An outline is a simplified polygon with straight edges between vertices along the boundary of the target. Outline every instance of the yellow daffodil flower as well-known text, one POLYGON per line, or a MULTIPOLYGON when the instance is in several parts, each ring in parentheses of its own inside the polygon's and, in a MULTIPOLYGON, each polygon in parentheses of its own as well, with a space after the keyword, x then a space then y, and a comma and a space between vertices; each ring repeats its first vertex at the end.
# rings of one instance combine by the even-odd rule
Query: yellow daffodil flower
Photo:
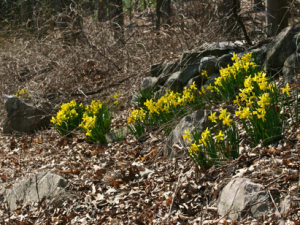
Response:
POLYGON ((290 92, 289 94, 290 88, 288 83, 287 83, 285 88, 282 88, 282 93, 284 93, 282 94, 287 93, 288 96, 290 96, 290 92))
POLYGON ((183 139, 187 139, 190 143, 192 141, 191 137, 191 133, 190 135, 189 130, 185 130, 184 133, 185 131, 185 135, 182 135, 183 139))
POLYGON ((264 93, 263 95, 258 98, 261 100, 257 101, 259 106, 263 108, 264 108, 270 104, 270 98, 268 93, 264 93))
POLYGON ((205 70, 204 69, 201 73, 202 76, 208 77, 207 71, 205 70))
POLYGON ((197 144, 196 146, 196 143, 192 143, 190 149, 188 150, 191 155, 193 155, 197 153, 198 150, 199 152, 199 148, 197 144))
POLYGON ((217 120, 216 112, 213 113, 212 111, 209 117, 208 115, 209 120, 215 123, 217 123, 216 118, 217 120))
POLYGON ((233 57, 230 59, 233 61, 237 61, 238 57, 239 56, 235 53, 233 53, 233 57))
POLYGON ((221 120, 224 119, 229 115, 230 117, 230 113, 228 111, 227 113, 227 108, 223 109, 220 111, 219 119, 221 120))
POLYGON ((223 124, 231 127, 232 126, 231 123, 232 122, 234 121, 231 119, 230 118, 230 114, 226 116, 223 120, 223 124))
POLYGON ((222 140, 224 140, 224 135, 226 135, 221 132, 223 131, 219 131, 219 134, 214 138, 216 138, 218 142, 222 140))

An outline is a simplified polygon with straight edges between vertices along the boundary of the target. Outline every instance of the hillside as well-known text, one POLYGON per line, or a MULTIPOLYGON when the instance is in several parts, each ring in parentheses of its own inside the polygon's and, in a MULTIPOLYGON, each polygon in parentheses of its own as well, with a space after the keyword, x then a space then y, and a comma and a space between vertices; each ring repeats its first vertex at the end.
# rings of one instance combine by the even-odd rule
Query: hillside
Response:
MULTIPOLYGON (((34 132, 18 132, 4 133, 7 123, 7 114, 4 101, 0 103, 1 116, 0 151, 0 224, 232 224, 299 224, 299 160, 300 132, 298 106, 299 97, 298 42, 300 27, 296 26, 287 28, 274 38, 253 38, 253 46, 249 46, 240 36, 232 40, 215 30, 208 34, 209 27, 204 27, 205 31, 197 34, 197 30, 188 29, 180 35, 180 29, 176 25, 156 31, 146 28, 128 30, 126 44, 112 40, 112 31, 108 22, 94 25, 92 18, 86 17, 79 37, 71 29, 62 31, 57 29, 38 38, 24 30, 6 30, 2 32, 0 59, 1 95, 12 95, 26 89, 30 104, 46 110, 49 119, 56 116, 62 104, 72 100, 89 106, 94 99, 103 102, 118 101, 108 105, 114 108, 110 131, 121 129, 122 134, 108 143, 93 143, 81 129, 75 129, 70 136, 59 134, 52 125, 34 132), (204 134, 211 132, 210 143, 214 143, 219 152, 217 160, 212 157, 207 157, 207 165, 195 163, 191 156, 193 143, 200 149, 207 150, 204 134), (219 85, 218 94, 216 81, 233 68, 239 65, 245 66, 234 80, 235 85, 219 85), (140 136, 126 130, 129 120, 142 123, 156 116, 156 120, 149 122, 140 136), (155 103, 160 101, 172 110, 157 105, 151 112, 150 99, 140 100, 142 104, 133 101, 142 90, 148 90, 155 103), (237 203, 243 209, 233 208, 225 214, 220 205, 221 198, 232 193, 242 197, 228 201, 229 206, 237 203), (202 132, 201 141, 188 143, 189 136, 186 126, 202 132), (255 138, 255 125, 252 120, 274 123, 278 120, 278 126, 258 126, 261 133, 255 138), (236 129, 236 142, 229 142, 229 130, 222 136, 221 128, 236 129), (219 118, 219 127, 213 123, 213 113, 218 113, 215 119, 225 110, 228 124, 219 118), (240 94, 246 88, 259 89, 256 96, 246 97, 240 94), (133 116, 132 112, 138 112, 144 106, 146 117, 133 116), (232 88, 236 98, 226 90, 232 88), (251 195, 259 197, 254 201, 249 199, 251 195), (266 93, 270 95, 269 99, 262 100, 266 93), (252 112, 248 115, 244 114, 247 108, 252 112), (240 187, 234 186, 231 181, 236 181, 240 187), (268 118, 269 113, 273 113, 274 118, 268 118), (248 190, 249 196, 242 198, 248 190), (222 150, 219 143, 224 143, 222 150), (255 106, 261 110, 254 111, 255 106), (263 89, 264 81, 268 82, 263 89), (232 154, 235 148, 237 155, 232 154), (176 105, 172 105, 176 98, 176 105)), ((150 24, 148 17, 137 17, 142 25, 150 24)), ((20 102, 27 103, 20 94, 20 102)), ((20 107, 17 103, 12 107, 20 107)), ((219 20, 218 27, 222 26, 219 20)))

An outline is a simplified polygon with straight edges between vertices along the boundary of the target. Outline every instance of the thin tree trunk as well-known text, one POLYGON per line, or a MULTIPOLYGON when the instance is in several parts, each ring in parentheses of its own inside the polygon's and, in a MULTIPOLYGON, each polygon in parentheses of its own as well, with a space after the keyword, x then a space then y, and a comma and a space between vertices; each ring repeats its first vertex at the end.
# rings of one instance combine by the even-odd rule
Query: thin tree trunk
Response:
POLYGON ((5 21, 5 4, 4 0, 0 0, 0 22, 2 25, 2 21, 5 21))
POLYGON ((161 9, 162 1, 164 0, 156 0, 156 18, 157 16, 156 23, 156 29, 159 30, 161 25, 161 9))
POLYGON ((270 36, 274 36, 276 35, 286 27, 288 26, 288 0, 266 0, 266 9, 267 11, 266 20, 268 28, 268 32, 267 32, 270 36))
POLYGON ((106 13, 107 7, 107 0, 100 0, 99 4, 98 15, 98 21, 105 21, 107 16, 106 14, 107 12, 106 13))
POLYGON ((28 19, 30 19, 32 15, 32 10, 31 5, 29 0, 22 0, 21 3, 21 18, 22 24, 27 25, 28 19))
POLYGON ((166 8, 165 6, 166 10, 166 21, 168 25, 171 25, 172 24, 171 19, 172 9, 171 4, 171 0, 166 0, 166 8))

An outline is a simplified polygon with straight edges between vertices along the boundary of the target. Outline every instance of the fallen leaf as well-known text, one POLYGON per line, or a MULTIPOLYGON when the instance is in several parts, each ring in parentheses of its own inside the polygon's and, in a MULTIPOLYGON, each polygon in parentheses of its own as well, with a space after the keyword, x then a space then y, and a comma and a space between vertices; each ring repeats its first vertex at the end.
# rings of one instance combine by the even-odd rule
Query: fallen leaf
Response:
POLYGON ((115 188, 119 188, 119 182, 118 181, 114 181, 113 185, 115 188))
POLYGON ((169 197, 166 201, 167 206, 171 205, 172 201, 172 197, 169 197))

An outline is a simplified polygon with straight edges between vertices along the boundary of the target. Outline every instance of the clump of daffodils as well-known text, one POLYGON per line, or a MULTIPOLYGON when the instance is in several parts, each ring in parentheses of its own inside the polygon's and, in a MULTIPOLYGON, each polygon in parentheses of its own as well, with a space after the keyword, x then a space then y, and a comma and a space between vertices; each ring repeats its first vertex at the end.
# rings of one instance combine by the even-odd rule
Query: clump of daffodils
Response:
POLYGON ((214 165, 219 165, 225 159, 234 159, 239 156, 238 147, 238 135, 237 130, 235 124, 231 118, 231 114, 226 109, 222 109, 220 112, 212 112, 208 118, 213 123, 217 123, 219 129, 212 132, 208 128, 200 134, 196 131, 192 134, 187 130, 185 130, 185 133, 182 137, 191 143, 188 153, 195 163, 197 163, 204 171, 214 165), (193 143, 192 136, 195 141, 193 143), (218 113, 219 116, 215 115, 218 113))
POLYGON ((77 128, 79 128, 78 127, 82 120, 82 116, 84 111, 84 107, 82 103, 78 104, 75 100, 73 100, 68 103, 65 103, 61 105, 61 109, 57 113, 56 117, 52 117, 50 121, 53 125, 55 129, 59 132, 59 134, 63 136, 66 135, 71 135, 70 132, 77 128))
POLYGON ((185 87, 182 93, 179 93, 168 90, 166 94, 162 96, 156 101, 152 99, 148 99, 144 102, 145 108, 138 109, 132 111, 130 116, 127 118, 128 124, 130 124, 131 129, 134 130, 145 131, 141 127, 142 123, 150 125, 159 125, 164 124, 173 119, 175 115, 177 116, 186 113, 184 107, 191 105, 201 104, 201 99, 196 86, 194 82, 189 88, 185 87))
POLYGON ((25 88, 24 88, 20 90, 19 89, 17 93, 12 96, 14 96, 22 98, 26 100, 30 99, 31 95, 29 94, 27 89, 25 88))
POLYGON ((137 110, 139 109, 134 110, 131 112, 131 116, 127 118, 128 125, 129 124, 139 122, 143 122, 145 120, 146 114, 146 113, 142 107, 141 109, 137 110))
POLYGON ((127 126, 129 130, 133 133, 136 138, 138 138, 144 133, 145 129, 144 125, 143 124, 145 121, 146 117, 146 113, 143 108, 139 109, 136 109, 132 111, 130 116, 127 119, 128 126, 127 124, 127 126))
POLYGON ((258 70, 258 65, 254 62, 251 61, 252 57, 252 52, 245 55, 240 58, 234 53, 232 58, 233 62, 234 62, 232 66, 225 67, 220 69, 220 77, 216 78, 213 85, 210 84, 207 88, 208 89, 220 96, 223 101, 231 101, 235 97, 237 93, 240 88, 244 88, 244 81, 246 77, 257 72, 258 70))
POLYGON ((107 143, 107 141, 105 137, 105 134, 109 132, 110 130, 112 115, 111 111, 107 106, 107 105, 98 100, 99 101, 92 101, 90 105, 86 106, 85 111, 82 118, 82 122, 78 125, 82 129, 86 136, 88 140, 94 143, 94 142, 107 143))
MULTIPOLYGON (((268 143, 281 138, 282 128, 282 123, 280 115, 280 109, 278 112, 279 105, 277 88, 275 83, 271 83, 264 72, 258 72, 253 74, 246 77, 244 81, 244 88, 240 89, 238 94, 233 102, 238 106, 238 110, 235 113, 243 123, 243 126, 250 138, 253 146, 257 145, 261 141, 268 143)), ((283 93, 287 92, 288 94, 288 89, 284 89, 283 93)))

